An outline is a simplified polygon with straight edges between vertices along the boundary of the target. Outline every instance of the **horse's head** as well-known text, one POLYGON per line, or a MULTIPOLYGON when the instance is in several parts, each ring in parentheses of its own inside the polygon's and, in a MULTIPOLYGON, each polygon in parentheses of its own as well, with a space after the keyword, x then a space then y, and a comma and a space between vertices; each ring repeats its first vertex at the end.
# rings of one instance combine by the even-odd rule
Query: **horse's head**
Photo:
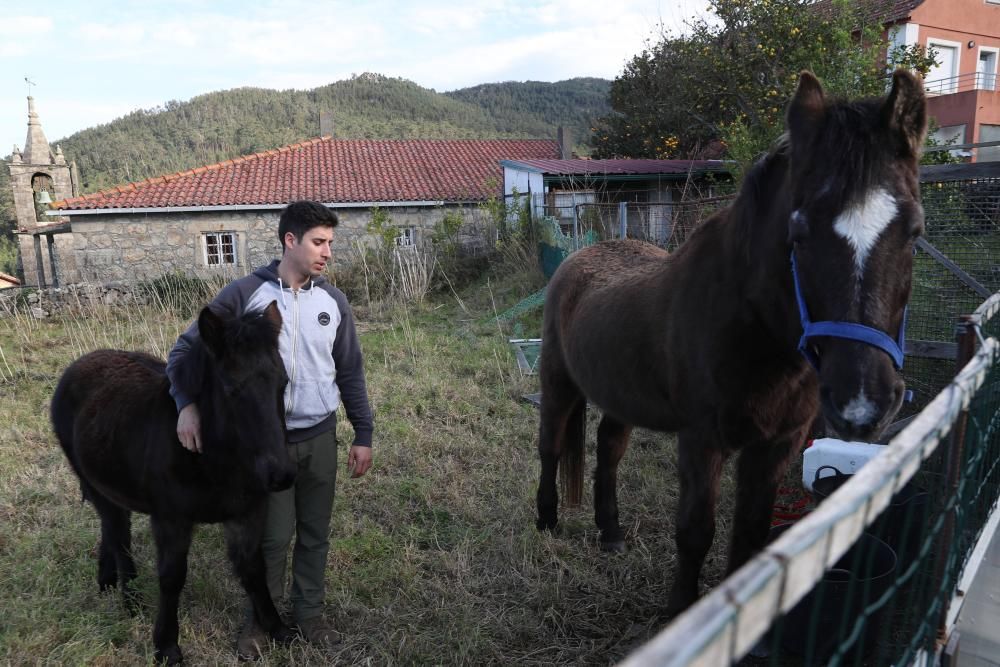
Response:
POLYGON ((200 336, 213 360, 213 376, 206 378, 205 388, 212 392, 211 402, 216 414, 204 416, 203 429, 223 430, 236 437, 226 439, 237 443, 237 448, 227 454, 251 461, 259 483, 270 491, 285 490, 294 482, 295 469, 288 453, 285 437, 284 394, 288 379, 278 348, 278 340, 282 319, 276 303, 272 302, 264 311, 248 313, 237 319, 220 317, 206 307, 200 313, 198 324, 200 336))
POLYGON ((905 309, 911 290, 911 271, 915 240, 923 231, 923 213, 919 197, 918 160, 926 129, 925 99, 921 83, 906 71, 896 71, 887 97, 850 103, 828 101, 818 80, 804 72, 787 112, 792 198, 788 227, 799 307, 804 333, 800 347, 819 372, 822 409, 829 425, 847 439, 868 439, 879 434, 897 412, 904 397, 904 384, 899 375, 905 309))

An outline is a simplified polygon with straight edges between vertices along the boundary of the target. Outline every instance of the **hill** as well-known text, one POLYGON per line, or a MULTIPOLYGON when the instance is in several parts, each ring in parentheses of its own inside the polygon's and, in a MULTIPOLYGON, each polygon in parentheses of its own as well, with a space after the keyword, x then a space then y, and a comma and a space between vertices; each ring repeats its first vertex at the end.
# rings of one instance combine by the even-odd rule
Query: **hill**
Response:
POLYGON ((610 82, 600 79, 576 79, 555 83, 540 82, 487 84, 441 94, 406 80, 368 73, 310 90, 281 90, 244 88, 208 93, 185 102, 171 101, 153 109, 137 110, 112 122, 75 133, 58 141, 68 159, 77 160, 85 192, 280 146, 320 135, 319 113, 329 110, 334 121, 334 137, 352 138, 554 138, 558 124, 566 125, 580 150, 585 150, 591 119, 608 111, 607 94, 610 82))
MULTIPOLYGON (((594 78, 580 78, 557 82, 509 82, 479 85, 440 94, 407 80, 367 73, 310 90, 281 90, 243 88, 209 93, 184 101, 170 101, 159 107, 135 111, 114 121, 50 142, 61 145, 67 158, 78 163, 84 193, 273 148, 320 135, 320 112, 332 113, 334 136, 345 138, 555 138, 558 125, 568 128, 577 151, 586 155, 592 120, 609 112, 608 96, 610 81, 594 78)), ((8 240, 15 218, 6 161, 0 165, 0 270, 13 271, 13 247, 8 240)))

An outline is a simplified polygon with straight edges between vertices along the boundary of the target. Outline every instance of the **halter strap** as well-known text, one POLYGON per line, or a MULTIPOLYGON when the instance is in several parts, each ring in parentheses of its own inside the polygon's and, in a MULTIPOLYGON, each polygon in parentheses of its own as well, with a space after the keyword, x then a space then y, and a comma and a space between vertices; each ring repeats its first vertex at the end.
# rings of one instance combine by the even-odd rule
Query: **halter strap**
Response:
POLYGON ((858 323, 833 321, 812 322, 802 295, 794 250, 791 253, 791 265, 796 298, 803 332, 798 344, 798 349, 818 372, 821 359, 808 347, 808 340, 817 337, 831 337, 858 341, 880 349, 889 355, 897 369, 902 369, 905 349, 905 331, 908 311, 908 307, 904 308, 903 318, 896 341, 882 331, 858 323))

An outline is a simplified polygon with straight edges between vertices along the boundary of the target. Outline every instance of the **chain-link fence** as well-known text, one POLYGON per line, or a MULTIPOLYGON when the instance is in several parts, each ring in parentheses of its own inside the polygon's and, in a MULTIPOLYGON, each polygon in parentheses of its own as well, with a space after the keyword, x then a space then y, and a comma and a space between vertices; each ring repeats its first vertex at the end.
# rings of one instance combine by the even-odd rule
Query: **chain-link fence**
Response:
POLYGON ((971 312, 983 299, 1000 289, 1000 171, 994 162, 939 168, 925 168, 922 173, 922 200, 925 213, 926 228, 915 258, 908 328, 908 356, 904 373, 908 387, 914 391, 914 401, 902 409, 901 417, 915 414, 952 379, 955 370, 954 323, 959 315, 971 312))
POLYGON ((979 164, 926 169, 922 175, 922 196, 927 229, 915 256, 905 376, 916 400, 903 410, 910 421, 881 454, 854 475, 839 475, 813 490, 817 508, 795 526, 776 529, 773 544, 628 660, 629 665, 651 664, 838 665, 918 664, 946 650, 941 640, 949 635, 978 566, 973 555, 995 532, 1000 482, 1000 349, 1000 294, 984 299, 1000 289, 1000 164, 979 164))
POLYGON ((966 320, 955 347, 959 358, 972 357, 959 373, 882 452, 853 475, 840 476, 822 489, 813 489, 819 506, 797 524, 773 530, 773 543, 625 661, 631 667, 639 665, 884 665, 931 664, 948 649, 942 640, 949 637, 978 566, 977 556, 995 533, 1000 480, 1000 346, 995 336, 1000 330, 1000 297, 997 293, 966 320))

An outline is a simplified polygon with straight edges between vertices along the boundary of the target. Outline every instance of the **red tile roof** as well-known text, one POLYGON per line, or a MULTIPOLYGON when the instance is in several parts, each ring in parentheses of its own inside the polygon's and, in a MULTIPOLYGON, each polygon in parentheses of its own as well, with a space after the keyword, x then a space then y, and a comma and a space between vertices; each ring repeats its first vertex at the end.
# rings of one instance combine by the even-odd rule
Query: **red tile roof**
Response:
MULTIPOLYGON (((862 19, 866 22, 876 21, 883 26, 899 22, 910 17, 914 9, 923 4, 924 0, 853 0, 853 4, 857 5, 861 10, 862 19)), ((826 12, 831 11, 832 0, 818 0, 812 5, 818 12, 826 12)))
POLYGON ((725 169, 724 163, 717 160, 665 160, 643 159, 614 159, 598 160, 576 159, 565 160, 555 159, 521 159, 505 161, 508 166, 520 166, 532 171, 553 175, 625 175, 648 174, 686 174, 690 172, 720 171, 725 169))
POLYGON ((558 142, 546 140, 394 140, 336 139, 325 137, 185 171, 166 175, 56 202, 51 207, 66 210, 142 208, 280 205, 304 198, 329 203, 427 201, 478 201, 498 193, 502 180, 501 159, 559 158, 558 142))

